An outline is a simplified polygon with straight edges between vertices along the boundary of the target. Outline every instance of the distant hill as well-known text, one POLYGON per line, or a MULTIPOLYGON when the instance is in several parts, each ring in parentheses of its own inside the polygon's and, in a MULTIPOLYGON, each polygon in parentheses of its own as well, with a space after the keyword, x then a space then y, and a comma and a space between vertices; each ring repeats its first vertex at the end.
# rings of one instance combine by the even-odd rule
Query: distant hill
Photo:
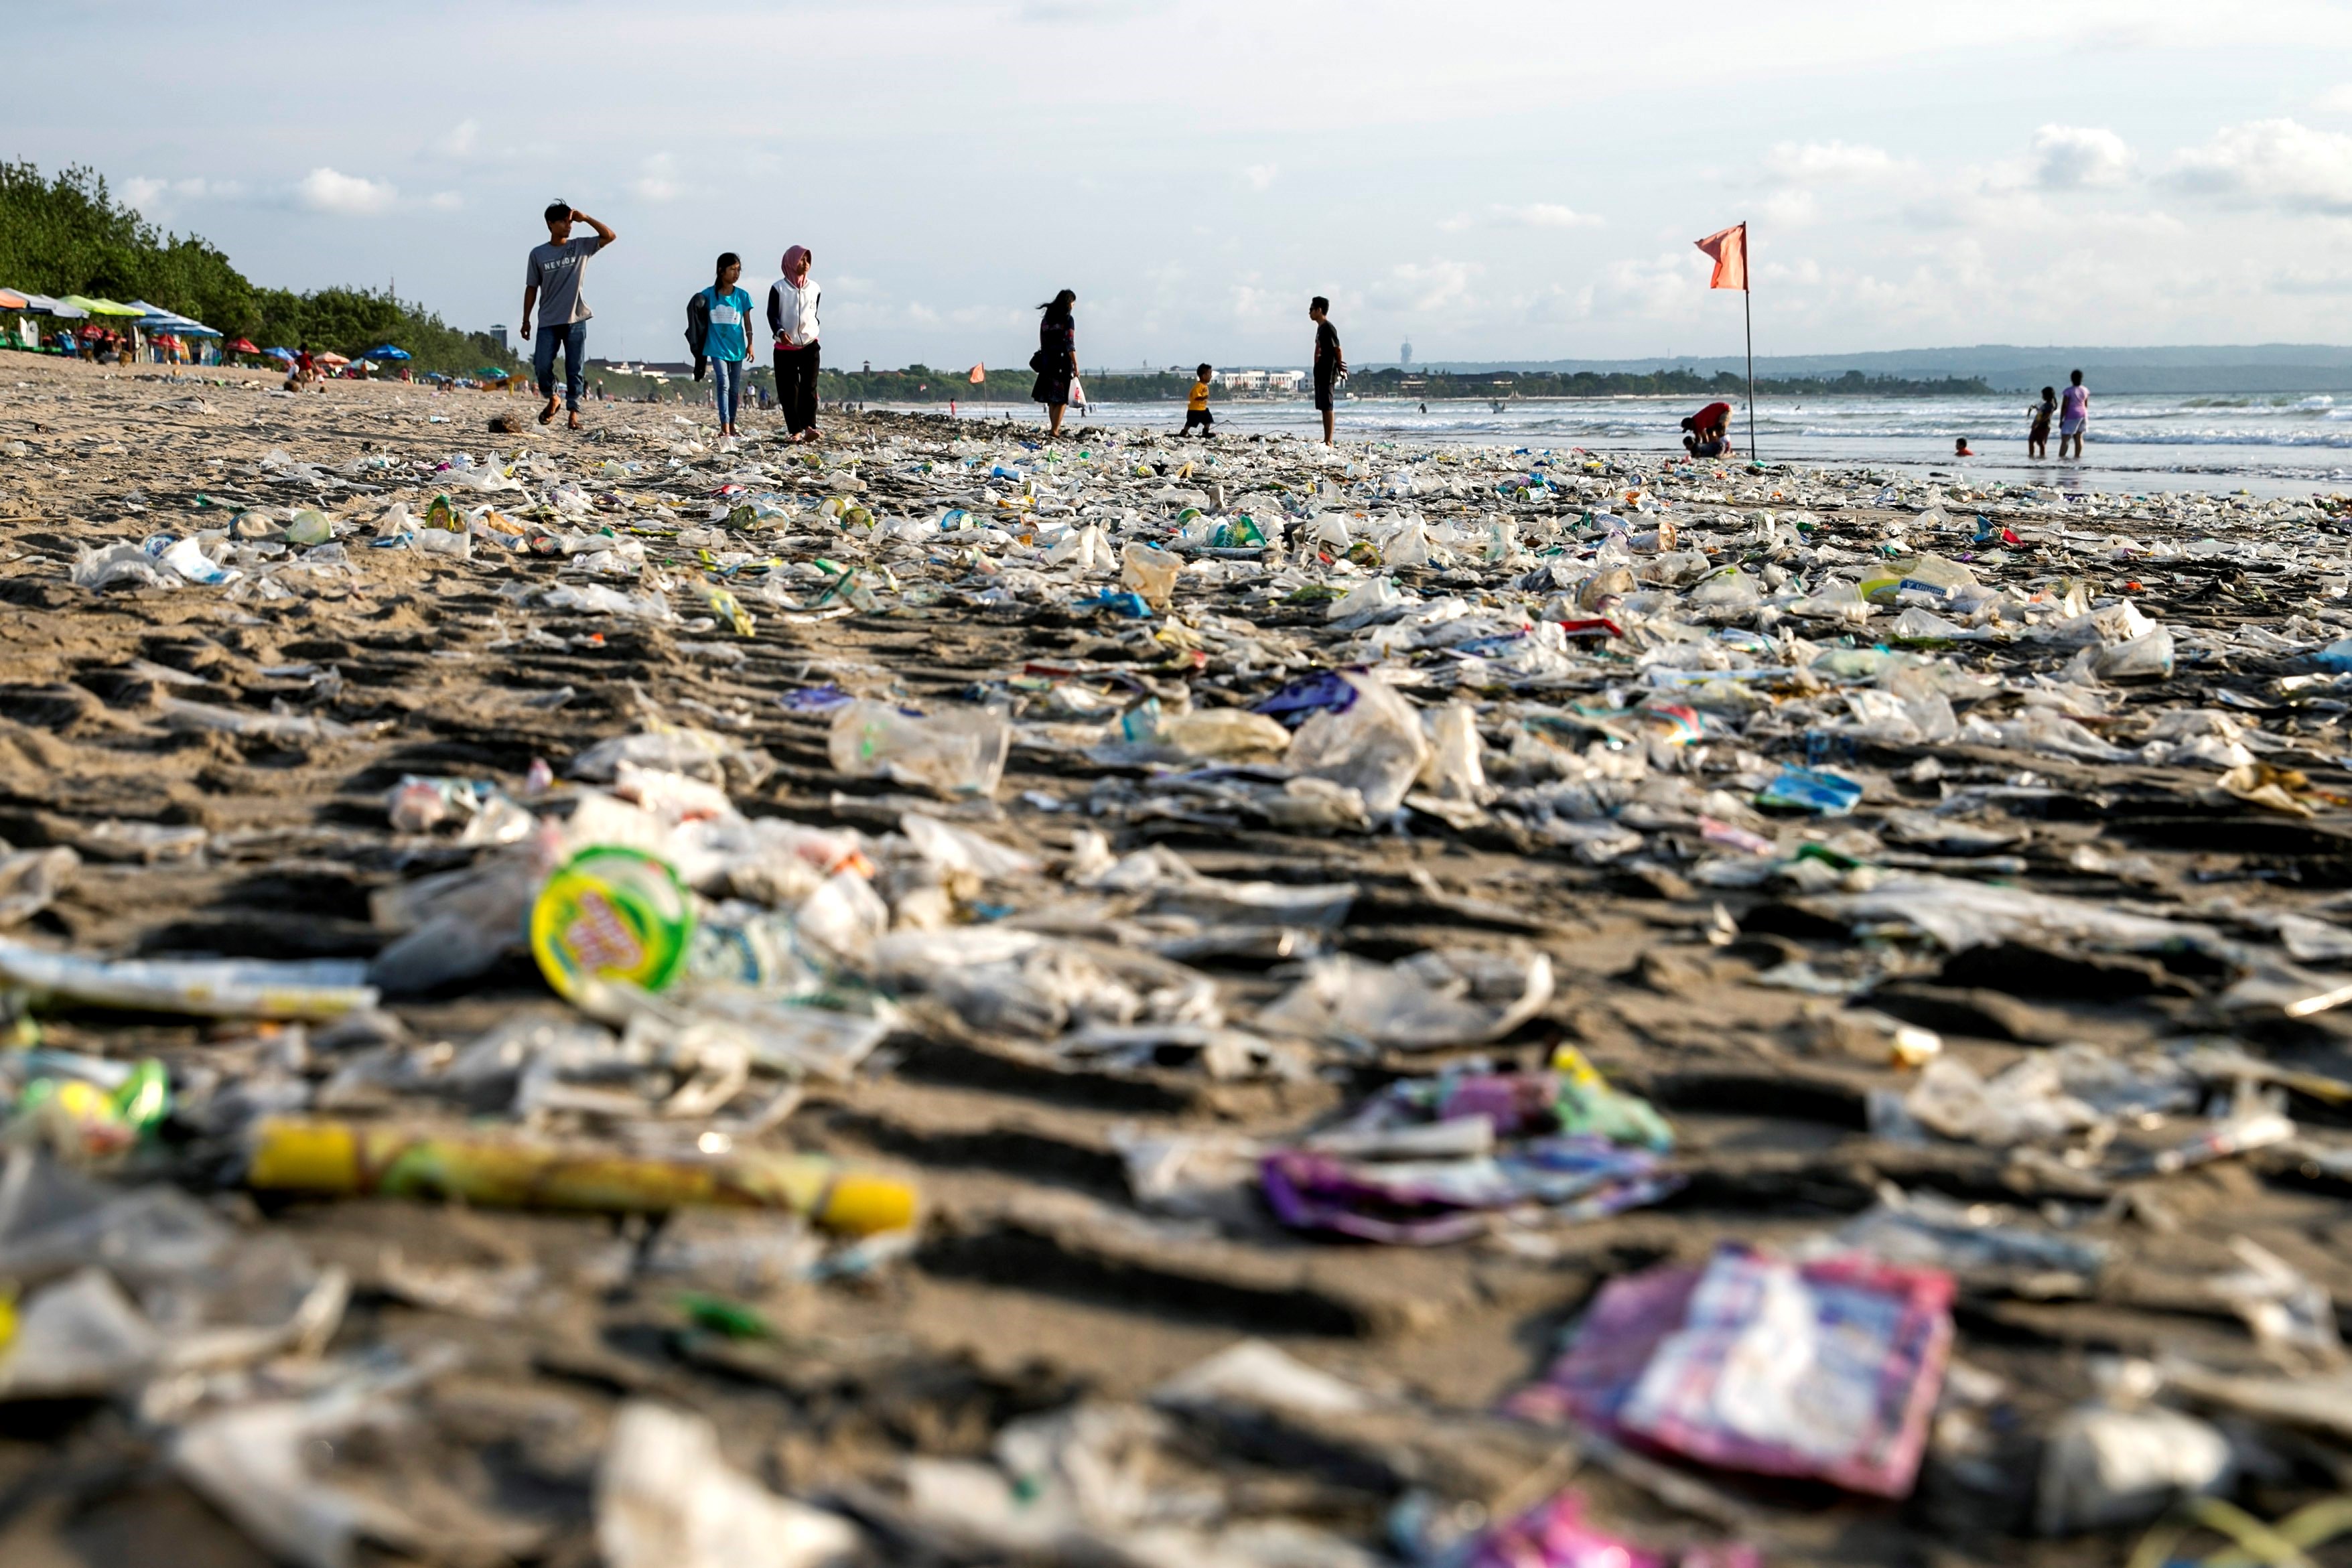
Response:
MULTIPOLYGON (((2001 392, 2064 384, 2070 370, 2083 369, 2087 382, 2108 392, 2305 392, 2352 391, 2352 347, 2317 344, 2260 344, 2142 348, 1987 345, 1830 354, 1759 356, 1754 364, 1759 379, 1838 377, 1850 371, 1908 380, 1977 379, 2001 392)), ((1707 376, 1725 371, 1744 375, 1745 360, 1735 356, 1662 356, 1606 360, 1435 361, 1411 367, 1420 372, 1493 373, 1514 371, 1560 374, 1643 374, 1679 370, 1707 376)))

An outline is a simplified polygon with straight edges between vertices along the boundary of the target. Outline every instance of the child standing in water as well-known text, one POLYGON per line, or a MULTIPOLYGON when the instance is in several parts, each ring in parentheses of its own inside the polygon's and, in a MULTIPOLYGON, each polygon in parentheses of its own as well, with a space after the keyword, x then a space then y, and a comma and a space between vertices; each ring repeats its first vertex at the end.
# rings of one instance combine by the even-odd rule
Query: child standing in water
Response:
POLYGON ((2045 458, 2052 421, 2058 409, 2058 401, 2053 388, 2046 386, 2042 390, 2041 402, 2028 410, 2031 422, 2028 443, 2030 458, 2045 458))

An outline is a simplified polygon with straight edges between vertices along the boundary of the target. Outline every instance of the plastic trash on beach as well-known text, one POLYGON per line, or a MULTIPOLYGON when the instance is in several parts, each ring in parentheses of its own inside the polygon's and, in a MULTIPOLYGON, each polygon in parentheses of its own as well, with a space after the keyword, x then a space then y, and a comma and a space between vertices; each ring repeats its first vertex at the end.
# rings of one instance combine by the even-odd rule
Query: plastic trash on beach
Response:
POLYGON ((695 932, 696 914, 691 896, 667 864, 640 850, 599 844, 581 851, 551 874, 538 893, 530 915, 530 946, 543 974, 559 995, 576 999, 590 984, 619 981, 642 990, 659 991, 669 985, 684 967, 695 932))
POLYGON ((366 984, 367 966, 357 961, 320 959, 304 961, 124 959, 109 961, 0 941, 0 980, 42 996, 112 1008, 225 1018, 325 1018, 375 1005, 379 993, 366 984))
POLYGON ((1120 583, 1139 595, 1154 610, 1164 611, 1169 607, 1183 561, 1180 556, 1149 546, 1130 543, 1124 547, 1120 559, 1120 583))
POLYGON ((778 1496, 729 1464, 719 1450, 717 1430, 709 1420, 641 1399, 625 1403, 616 1414, 596 1478, 596 1540, 609 1568, 821 1568, 851 1561, 859 1551, 861 1535, 844 1517, 778 1496))
POLYGON ((17 925, 49 905, 62 890, 70 883, 80 868, 81 859, 71 848, 57 847, 42 850, 9 852, 0 847, 0 927, 17 925))
POLYGON ((1463 1568, 1762 1568, 1763 1557, 1754 1547, 1735 1542, 1654 1550, 1644 1548, 1592 1522, 1583 1499, 1575 1491, 1565 1491, 1481 1533, 1463 1559, 1463 1568))
POLYGON ((1808 768, 1790 768, 1783 769, 1756 795, 1756 803, 1760 807, 1807 811, 1825 816, 1850 815, 1863 797, 1863 787, 1839 775, 1808 768))
POLYGON ((908 787, 928 788, 944 795, 993 795, 1002 778, 1011 741, 1011 725, 993 709, 946 709, 928 716, 910 714, 885 703, 859 700, 837 708, 827 743, 835 769, 852 778, 886 778, 908 787))
POLYGON ((1375 675, 1349 673, 1342 677, 1357 695, 1344 709, 1316 711, 1292 734, 1285 763, 1297 773, 1318 778, 1360 793, 1368 810, 1382 817, 1399 809, 1427 762, 1430 749, 1417 713, 1388 684, 1375 675))
POLYGON ((2036 1496, 2034 1528, 2046 1536, 2149 1522, 2185 1497, 2226 1492, 2238 1478, 2237 1458, 2230 1440, 2215 1427, 2184 1412, 2155 1405, 2112 1405, 2102 1403, 2078 1406, 2058 1418, 2045 1442, 2036 1496))
POLYGON ((1569 1420, 1727 1469, 1823 1479, 1853 1490, 1898 1499, 1913 1490, 1952 1340, 1952 1279, 1939 1270, 1898 1267, 1848 1255, 1801 1264, 1727 1242, 1702 1269, 1673 1264, 1611 1281, 1570 1333, 1566 1351, 1539 1381, 1512 1397, 1508 1407, 1527 1419, 1569 1420))
POLYGON ((616 1213, 648 1213, 699 1206, 769 1208, 798 1214, 837 1232, 858 1235, 905 1228, 915 1219, 915 1193, 904 1184, 850 1171, 824 1157, 740 1151, 726 1155, 666 1157, 585 1151, 509 1135, 453 1134, 328 1120, 271 1118, 254 1128, 246 1180, 256 1190, 451 1199, 485 1207, 572 1209, 616 1213))
POLYGON ((1553 995, 1553 971, 1546 954, 1506 955, 1465 950, 1431 951, 1390 966, 1341 956, 1314 960, 1301 983, 1257 1014, 1260 1028, 1363 1046, 1419 1050, 1482 1043, 1502 1038, 1538 1013, 1553 995))
POLYGON ((1523 1225, 1599 1218, 1656 1201, 1680 1186, 1680 1179, 1661 1172, 1655 1155, 1589 1133, 1540 1136, 1501 1144, 1491 1124, 1475 1114, 1447 1117, 1416 1132, 1341 1129, 1300 1147, 1270 1152, 1261 1166, 1262 1191, 1276 1218, 1289 1227, 1377 1242, 1429 1245, 1460 1240, 1486 1232, 1500 1216, 1523 1225))
POLYGON ((315 1354, 341 1320, 349 1281, 341 1270, 317 1268, 284 1238, 245 1238, 196 1199, 165 1184, 111 1190, 21 1147, 8 1155, 0 1186, 0 1272, 25 1293, 12 1310, 13 1333, 0 1347, 0 1400, 75 1397, 131 1393, 150 1378, 239 1366, 281 1354, 315 1354))
POLYGON ((2044 1291, 2072 1281, 2081 1290, 2095 1281, 2116 1252, 2109 1242, 2064 1235, 1998 1205, 1960 1203, 1927 1189, 1910 1193, 1885 1183, 1874 1205, 1823 1239, 1823 1251, 1860 1251, 1891 1263, 1939 1268, 1969 1280, 2013 1280, 2044 1291))

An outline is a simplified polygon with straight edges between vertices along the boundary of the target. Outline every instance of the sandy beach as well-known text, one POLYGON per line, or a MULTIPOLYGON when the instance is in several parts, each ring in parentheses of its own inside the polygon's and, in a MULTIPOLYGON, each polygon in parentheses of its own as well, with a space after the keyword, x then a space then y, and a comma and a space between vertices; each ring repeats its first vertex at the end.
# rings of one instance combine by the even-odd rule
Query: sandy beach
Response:
MULTIPOLYGON (((2247 1241, 2328 1296, 2344 1296, 2352 1066, 2336 974, 2352 956, 2352 697, 2324 649, 2352 632, 2352 556, 2328 502, 1949 484, 1554 451, 1066 432, 904 414, 828 416, 820 445, 789 447, 772 413, 720 452, 708 409, 594 403, 579 435, 531 423, 536 400, 352 382, 288 397, 271 378, 114 371, 15 355, 0 362, 0 839, 79 862, 7 942, 83 956, 374 960, 402 936, 400 890, 510 856, 632 776, 581 763, 614 737, 666 735, 740 815, 856 836, 881 922, 846 967, 889 1001, 879 1045, 839 1077, 755 1068, 715 1109, 677 1109, 695 1063, 614 1054, 530 1103, 458 1064, 516 1019, 583 1024, 503 926, 475 967, 335 1019, 257 1021, 49 1000, 35 1009, 43 1049, 170 1070, 177 1104, 163 1134, 99 1169, 168 1178, 249 1245, 286 1245, 351 1289, 304 1372, 289 1353, 6 1406, 0 1472, 20 1495, 0 1560, 258 1563, 264 1551, 172 1455, 209 1416, 310 1394, 364 1356, 427 1369, 328 1447, 313 1473, 380 1508, 365 1561, 590 1563, 598 1458, 620 1404, 646 1397, 712 1416, 732 1464, 858 1520, 876 1562, 990 1561, 1010 1537, 961 1538, 909 1461, 984 1462, 1007 1425, 1078 1405, 1120 1425, 1114 1469, 1149 1495, 1214 1500, 1148 1521, 1090 1502, 1089 1540, 1164 1531, 1157 1562, 1371 1563, 1407 1499, 1457 1521, 1507 1514, 1573 1476, 1601 1515, 1654 1535, 1756 1542, 1772 1560, 2084 1562, 2085 1542, 2033 1535, 2049 1433, 2117 1355, 2191 1365, 2209 1416, 2261 1427, 2280 1509, 2329 1490, 2299 1418, 2251 1416, 2290 1375, 2279 1334, 2214 1283, 2245 1272, 2247 1241), (1605 1281, 1738 1242, 1799 1249, 1886 1209, 1887 1186, 1974 1215, 1940 1229, 1958 1331, 1916 1488, 1901 1502, 1688 1464, 1497 1410, 1536 1380, 1605 1281), (1591 1215, 1523 1201, 1436 1245, 1387 1245, 1281 1223, 1260 1198, 1257 1162, 1402 1083, 1449 1070, 1543 1071, 1565 1045, 1673 1124, 1654 1199, 1591 1215), (827 1272, 822 1239, 765 1213, 567 1214, 251 1191, 239 1161, 266 1114, 531 1133, 638 1151, 744 1146, 824 1154, 919 1193, 913 1233, 827 1272), (994 712, 1012 727, 1001 782, 962 791, 837 766, 845 700, 926 715, 994 712), (1352 1406, 1148 1404, 1170 1379, 1251 1336, 1349 1385, 1352 1406), (1339 670, 1371 672, 1336 717, 1404 705, 1404 774, 1362 750, 1320 765, 1252 706, 1339 670), (405 777, 472 780, 530 815, 508 839, 394 827, 386 800, 405 777), (1170 599, 1121 572, 1130 545, 1186 561, 1170 599), (738 1303, 762 1325, 737 1336, 688 1297, 738 1303), (153 565, 192 538, 215 584, 153 565), (465 530, 425 538, 441 495, 465 530)), ((739 865, 703 896, 761 905, 739 865)))

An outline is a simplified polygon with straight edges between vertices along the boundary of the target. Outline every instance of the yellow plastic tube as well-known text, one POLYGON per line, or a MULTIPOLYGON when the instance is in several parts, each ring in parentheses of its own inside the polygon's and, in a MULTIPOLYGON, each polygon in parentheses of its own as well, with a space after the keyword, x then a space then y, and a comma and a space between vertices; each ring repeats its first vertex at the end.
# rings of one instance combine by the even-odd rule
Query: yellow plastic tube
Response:
POLYGON ((570 1209, 600 1212, 660 1212, 688 1207, 764 1207, 796 1213, 832 1231, 860 1236, 908 1227, 917 1218, 917 1196, 910 1185, 851 1170, 824 1156, 740 1151, 721 1155, 641 1155, 580 1150, 516 1137, 469 1134, 447 1134, 330 1120, 268 1117, 258 1126, 247 1183, 255 1189, 462 1200, 485 1207, 570 1209))

